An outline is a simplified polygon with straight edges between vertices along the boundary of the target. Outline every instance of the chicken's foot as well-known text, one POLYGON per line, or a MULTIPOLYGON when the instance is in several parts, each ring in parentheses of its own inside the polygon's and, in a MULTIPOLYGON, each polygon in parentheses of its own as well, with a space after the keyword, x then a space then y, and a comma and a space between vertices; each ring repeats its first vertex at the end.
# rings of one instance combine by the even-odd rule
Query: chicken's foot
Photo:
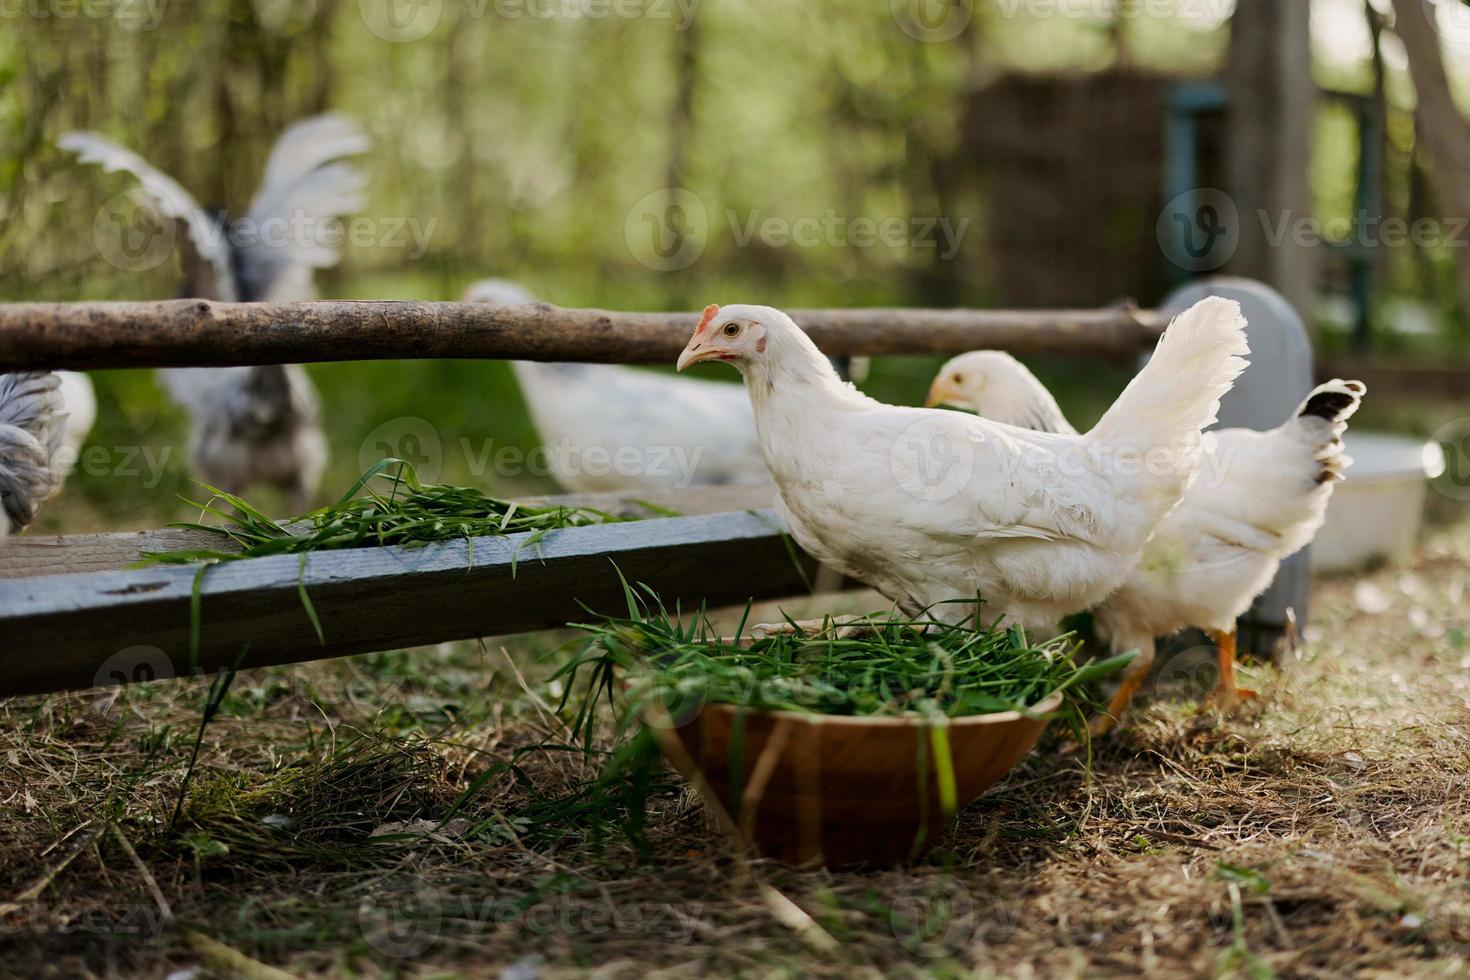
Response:
POLYGON ((1236 678, 1236 630, 1227 632, 1219 631, 1211 631, 1211 637, 1218 649, 1219 676, 1214 696, 1220 711, 1225 714, 1233 712, 1241 699, 1253 698, 1257 696, 1255 691, 1237 686, 1236 678))
POLYGON ((1114 729, 1130 704, 1132 699, 1142 685, 1147 671, 1139 671, 1135 674, 1131 673, 1123 678, 1110 701, 1106 712, 1094 718, 1089 724, 1089 732, 1093 738, 1100 738, 1114 729))
POLYGON ((751 638, 758 640, 778 636, 792 636, 799 632, 806 637, 825 636, 830 632, 836 639, 850 639, 871 634, 875 629, 866 616, 842 616, 807 620, 757 624, 749 628, 751 638))

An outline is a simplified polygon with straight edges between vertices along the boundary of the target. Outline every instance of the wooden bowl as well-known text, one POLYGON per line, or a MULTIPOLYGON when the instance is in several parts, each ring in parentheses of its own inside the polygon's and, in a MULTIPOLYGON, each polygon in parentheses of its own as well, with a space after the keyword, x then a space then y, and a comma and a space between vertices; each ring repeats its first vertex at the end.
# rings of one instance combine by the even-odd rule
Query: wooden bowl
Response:
MULTIPOLYGON (((740 711, 732 705, 712 704, 678 726, 650 726, 670 763, 703 794, 726 823, 763 855, 794 864, 889 865, 921 856, 935 844, 950 815, 941 805, 933 723, 918 718, 827 716, 785 711, 740 711), (742 727, 736 752, 731 752, 737 729, 742 727)), ((948 719, 947 734, 958 808, 976 799, 1032 749, 1062 699, 1058 693, 1033 706, 1029 716, 1016 711, 948 719)))

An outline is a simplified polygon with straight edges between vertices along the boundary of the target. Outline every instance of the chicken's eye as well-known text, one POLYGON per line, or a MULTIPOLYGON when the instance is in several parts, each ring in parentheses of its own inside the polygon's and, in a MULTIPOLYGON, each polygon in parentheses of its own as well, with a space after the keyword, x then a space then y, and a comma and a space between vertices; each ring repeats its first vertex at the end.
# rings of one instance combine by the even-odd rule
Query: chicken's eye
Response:
POLYGON ((725 325, 723 329, 723 334, 729 338, 733 338, 739 335, 740 331, 740 326, 737 324, 732 322, 725 325))
POLYGON ((959 384, 963 383, 964 378, 960 373, 956 373, 952 375, 952 380, 955 384, 959 384))

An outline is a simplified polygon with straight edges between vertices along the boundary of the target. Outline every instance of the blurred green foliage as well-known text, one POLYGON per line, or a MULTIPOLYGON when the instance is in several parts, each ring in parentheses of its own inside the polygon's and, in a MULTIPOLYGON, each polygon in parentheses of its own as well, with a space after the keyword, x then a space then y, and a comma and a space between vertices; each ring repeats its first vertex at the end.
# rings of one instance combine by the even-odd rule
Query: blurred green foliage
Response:
MULTIPOLYGON (((245 208, 275 136, 294 120, 329 109, 353 115, 372 135, 376 148, 360 162, 371 179, 367 216, 383 234, 409 219, 428 237, 421 255, 411 239, 347 248, 341 266, 317 277, 323 296, 449 300, 481 276, 512 277, 553 303, 628 309, 694 308, 711 301, 755 300, 785 306, 985 304, 985 199, 951 202, 973 221, 944 277, 953 288, 935 292, 938 249, 905 245, 741 246, 736 231, 751 218, 935 216, 946 212, 936 173, 959 153, 957 125, 968 89, 1002 71, 1076 71, 1128 65, 1200 76, 1222 68, 1230 35, 1217 4, 1181 4, 1177 18, 1111 17, 1105 2, 1070 6, 975 0, 973 17, 952 37, 921 44, 902 28, 904 4, 862 1, 632 0, 620 5, 562 0, 193 0, 119 0, 113 4, 26 0, 0 10, 0 301, 164 298, 177 290, 177 261, 139 273, 109 267, 93 244, 93 221, 106 201, 132 186, 131 178, 82 166, 53 145, 67 129, 95 129, 138 150, 208 205, 245 208), (638 202, 673 186, 688 188, 706 211, 711 231, 699 261, 672 273, 644 266, 634 246, 638 202), (431 29, 415 40, 385 41, 382 14, 391 4, 399 15, 433 15, 431 29)), ((529 450, 536 440, 506 366, 472 361, 313 365, 324 399, 333 460, 323 494, 348 487, 359 470, 359 449, 373 429, 392 418, 423 417, 442 435, 445 479, 508 493, 551 489, 546 479, 475 471, 488 439, 529 450)), ((184 516, 186 424, 146 372, 99 373, 100 415, 92 456, 41 526, 74 529, 148 525, 184 516), (142 461, 150 453, 168 464, 152 476, 142 461)), ((1324 108, 1313 175, 1322 214, 1337 214, 1352 206, 1352 123, 1324 108)), ((1127 377, 1127 367, 1058 362, 1039 365, 1074 419, 1093 419, 1127 377)), ((868 388, 891 401, 917 402, 938 360, 913 357, 877 363, 868 388)), ((1327 34, 1316 50, 1323 84, 1365 91, 1372 81, 1363 56, 1327 34)), ((1401 105, 1405 81, 1396 69, 1390 96, 1401 105)), ((1408 270, 1417 285, 1444 263, 1408 270)), ((1342 0, 1315 0, 1342 17, 1342 0)))

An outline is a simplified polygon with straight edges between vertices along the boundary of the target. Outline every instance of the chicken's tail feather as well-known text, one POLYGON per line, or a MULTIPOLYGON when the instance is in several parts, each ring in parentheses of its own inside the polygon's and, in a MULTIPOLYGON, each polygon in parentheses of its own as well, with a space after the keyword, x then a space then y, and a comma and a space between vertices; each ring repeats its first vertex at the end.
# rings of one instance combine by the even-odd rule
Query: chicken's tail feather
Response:
POLYGON ((1176 317, 1164 332, 1151 359, 1087 436, 1103 452, 1142 460, 1141 473, 1154 490, 1160 516, 1177 501, 1194 470, 1201 448, 1201 431, 1216 420, 1221 399, 1248 363, 1243 355, 1249 352, 1245 331, 1245 320, 1236 301, 1210 296, 1176 317))
POLYGON ((1362 382, 1335 379, 1317 386, 1307 398, 1296 413, 1298 417, 1317 417, 1333 423, 1343 422, 1357 411, 1367 387, 1362 382))
POLYGON ((1314 449, 1314 458, 1319 465, 1316 482, 1321 484, 1342 479, 1343 472, 1353 461, 1345 453, 1341 437, 1349 418, 1357 411, 1367 388, 1361 381, 1334 379, 1320 385, 1311 392, 1288 424, 1301 430, 1314 449))

